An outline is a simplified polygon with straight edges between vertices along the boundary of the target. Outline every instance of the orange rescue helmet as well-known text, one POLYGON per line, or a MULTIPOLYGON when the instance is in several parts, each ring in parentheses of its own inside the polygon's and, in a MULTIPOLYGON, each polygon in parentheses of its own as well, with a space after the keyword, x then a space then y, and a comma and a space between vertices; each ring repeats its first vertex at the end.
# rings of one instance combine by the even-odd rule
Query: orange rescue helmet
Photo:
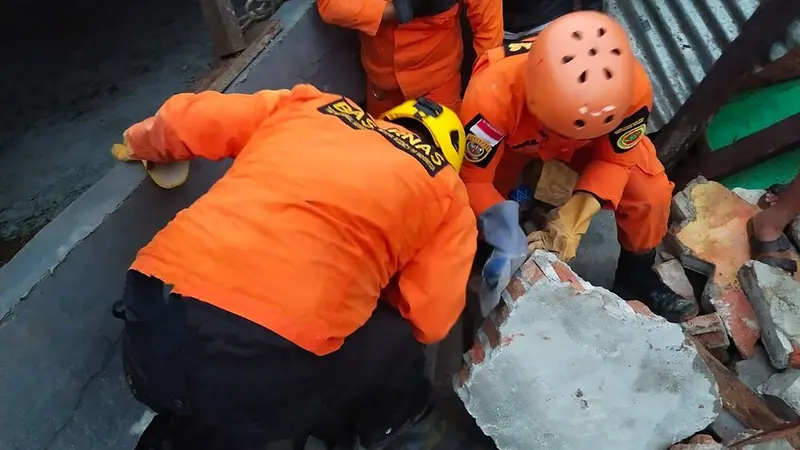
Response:
POLYGON ((593 139, 611 132, 623 121, 632 100, 635 60, 628 37, 619 23, 606 14, 592 11, 582 11, 568 14, 557 19, 546 26, 532 45, 525 73, 525 85, 528 110, 539 119, 544 126, 566 137, 579 140, 593 139))

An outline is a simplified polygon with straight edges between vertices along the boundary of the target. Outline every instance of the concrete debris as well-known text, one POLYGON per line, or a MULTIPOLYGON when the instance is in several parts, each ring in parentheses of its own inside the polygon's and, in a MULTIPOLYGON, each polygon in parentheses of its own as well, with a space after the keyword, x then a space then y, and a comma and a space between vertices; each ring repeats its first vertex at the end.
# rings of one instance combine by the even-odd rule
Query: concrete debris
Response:
POLYGON ((734 370, 736 374, 743 383, 754 392, 760 392, 760 386, 778 371, 771 364, 769 357, 763 347, 759 345, 756 348, 755 355, 749 359, 738 361, 734 366, 734 370))
POLYGON ((679 258, 685 267, 707 275, 709 279, 701 300, 706 310, 715 311, 720 315, 736 347, 745 358, 753 356, 756 343, 760 335, 760 328, 754 311, 747 300, 737 278, 737 270, 750 258, 746 227, 747 222, 758 210, 718 183, 708 181, 701 177, 693 181, 673 198, 671 217, 680 221, 670 229, 664 245, 679 258))
POLYGON ((478 334, 475 347, 465 355, 465 365, 453 381, 455 390, 484 433, 493 438, 499 450, 558 449, 664 449, 713 423, 721 408, 718 387, 708 367, 679 327, 659 317, 636 313, 632 307, 607 290, 595 287, 582 280, 552 254, 536 251, 515 275, 504 293, 502 302, 491 314, 478 334))
POLYGON ((710 428, 724 443, 728 444, 737 440, 737 437, 747 430, 747 427, 744 425, 730 413, 723 409, 719 415, 711 425, 710 428))
MULTIPOLYGON (((795 447, 790 444, 786 439, 771 439, 771 440, 763 442, 745 445, 740 448, 743 450, 793 450, 795 447)), ((733 442, 740 442, 759 433, 757 430, 749 430, 744 432, 735 438, 733 442)))
POLYGON ((692 286, 686 274, 683 266, 680 261, 676 259, 672 259, 657 265, 653 267, 663 282, 678 294, 697 305, 698 303, 692 286))
POLYGON ((751 304, 755 309, 762 331, 762 340, 773 364, 777 369, 794 368, 800 368, 800 282, 796 281, 784 271, 756 261, 749 261, 738 271, 738 278, 751 304))
POLYGON ((762 386, 763 395, 778 400, 796 414, 800 416, 800 370, 791 369, 777 373, 768 379, 766 383, 762 386))
POLYGON ((688 334, 697 338, 703 345, 706 348, 719 359, 725 359, 730 342, 727 331, 721 318, 717 313, 713 313, 696 317, 680 324, 688 334))
POLYGON ((732 192, 748 203, 752 205, 757 206, 759 199, 766 193, 766 189, 751 189, 737 188, 733 188, 732 192))

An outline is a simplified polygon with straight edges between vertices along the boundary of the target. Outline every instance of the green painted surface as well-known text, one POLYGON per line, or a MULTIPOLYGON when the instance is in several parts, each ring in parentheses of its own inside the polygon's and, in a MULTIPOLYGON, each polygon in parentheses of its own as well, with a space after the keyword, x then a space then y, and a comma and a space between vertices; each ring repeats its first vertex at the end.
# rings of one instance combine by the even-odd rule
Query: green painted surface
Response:
MULTIPOLYGON (((706 128, 706 138, 712 151, 722 148, 742 138, 761 130, 790 116, 800 112, 800 79, 742 94, 736 97, 719 111, 706 128)), ((749 188, 764 188, 776 183, 785 183, 791 181, 797 174, 800 167, 800 149, 779 156, 722 180, 723 184, 730 188, 736 187, 749 188)))

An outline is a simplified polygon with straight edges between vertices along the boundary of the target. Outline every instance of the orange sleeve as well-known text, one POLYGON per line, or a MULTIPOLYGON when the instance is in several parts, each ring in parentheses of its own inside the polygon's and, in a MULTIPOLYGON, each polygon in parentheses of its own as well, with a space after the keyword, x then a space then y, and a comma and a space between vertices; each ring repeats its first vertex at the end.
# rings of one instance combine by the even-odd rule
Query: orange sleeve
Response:
POLYGON ((646 135, 649 117, 653 102, 651 87, 643 68, 639 65, 635 81, 634 104, 625 112, 626 117, 612 132, 595 140, 592 144, 593 158, 581 174, 576 189, 589 192, 608 202, 616 209, 629 178, 631 168, 635 165, 650 165, 649 153, 655 154, 653 144, 646 135))
POLYGON ((135 158, 149 161, 160 162, 183 160, 199 157, 215 160, 236 156, 249 140, 255 130, 279 108, 291 98, 292 91, 285 90, 261 91, 255 94, 223 94, 211 91, 195 94, 179 94, 172 97, 159 109, 155 116, 132 126, 123 134, 135 158))
POLYGON ((477 228, 476 221, 468 206, 466 192, 458 185, 443 221, 430 240, 401 270, 397 279, 397 288, 394 292, 390 301, 413 326, 417 340, 426 344, 437 342, 445 338, 459 317, 465 305, 466 287, 476 249, 477 237, 477 228))
MULTIPOLYGON (((494 100, 487 101, 483 94, 484 89, 479 76, 475 76, 468 86, 464 96, 460 112, 460 116, 467 135, 467 147, 464 161, 459 172, 468 192, 470 206, 476 216, 492 206, 504 200, 503 196, 498 192, 493 183, 497 167, 503 155, 505 148, 504 136, 496 143, 492 141, 487 142, 484 136, 477 136, 473 128, 485 123, 502 135, 507 132, 501 125, 500 114, 487 108, 494 100)), ((507 104, 499 104, 498 107, 507 107, 507 104)))
POLYGON ((360 31, 370 36, 375 36, 382 21, 383 15, 387 2, 386 0, 317 0, 318 10, 322 19, 327 23, 360 31))
POLYGON ((501 46, 503 42, 504 33, 503 28, 502 0, 463 0, 466 8, 466 14, 469 20, 474 36, 473 43, 476 54, 479 57, 489 50, 501 46))

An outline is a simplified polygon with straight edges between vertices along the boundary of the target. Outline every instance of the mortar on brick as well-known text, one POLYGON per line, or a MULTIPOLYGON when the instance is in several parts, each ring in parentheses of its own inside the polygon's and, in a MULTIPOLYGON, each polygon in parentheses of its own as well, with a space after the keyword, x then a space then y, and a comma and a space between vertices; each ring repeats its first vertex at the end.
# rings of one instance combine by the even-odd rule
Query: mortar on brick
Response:
POLYGON ((668 249, 679 257, 684 266, 709 276, 709 280, 703 292, 702 304, 707 311, 714 310, 720 315, 737 349, 746 357, 751 357, 760 332, 755 313, 743 293, 737 277, 737 270, 750 258, 746 227, 747 220, 759 210, 717 183, 708 181, 700 177, 673 198, 673 216, 683 220, 671 228, 665 243, 668 249))
POLYGON ((638 314, 626 303, 605 289, 592 287, 573 274, 551 254, 536 252, 515 276, 517 288, 503 294, 496 347, 489 345, 488 339, 479 338, 481 362, 471 362, 454 382, 457 393, 484 432, 493 438, 500 450, 544 448, 551 449, 663 449, 706 427, 716 418, 720 407, 716 382, 693 346, 687 342, 681 328, 658 317, 638 314))

